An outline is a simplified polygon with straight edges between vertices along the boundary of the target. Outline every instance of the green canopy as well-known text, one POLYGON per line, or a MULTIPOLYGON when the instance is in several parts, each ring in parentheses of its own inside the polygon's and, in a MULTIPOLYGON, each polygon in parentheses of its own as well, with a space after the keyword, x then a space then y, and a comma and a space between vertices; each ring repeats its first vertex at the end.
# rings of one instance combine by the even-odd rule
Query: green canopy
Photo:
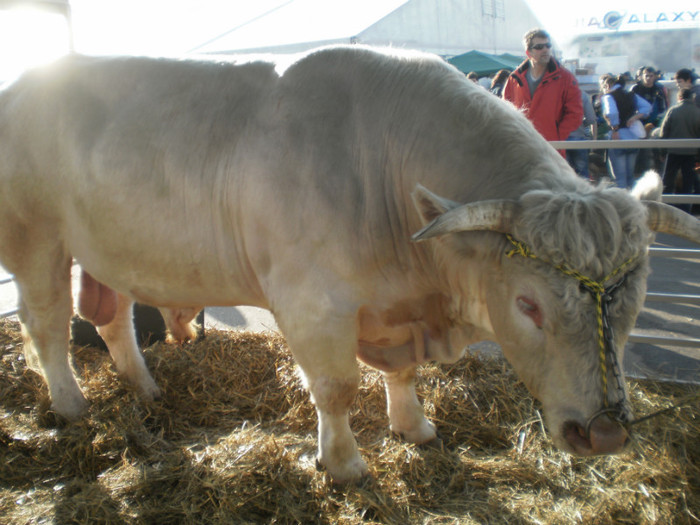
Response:
POLYGON ((490 75, 502 69, 513 70, 521 63, 523 59, 506 53, 501 55, 495 55, 475 50, 449 58, 447 61, 465 74, 473 71, 482 76, 490 75))
POLYGON ((525 59, 526 57, 513 55, 509 53, 505 53, 498 55, 499 59, 513 64, 513 69, 516 69, 525 59))

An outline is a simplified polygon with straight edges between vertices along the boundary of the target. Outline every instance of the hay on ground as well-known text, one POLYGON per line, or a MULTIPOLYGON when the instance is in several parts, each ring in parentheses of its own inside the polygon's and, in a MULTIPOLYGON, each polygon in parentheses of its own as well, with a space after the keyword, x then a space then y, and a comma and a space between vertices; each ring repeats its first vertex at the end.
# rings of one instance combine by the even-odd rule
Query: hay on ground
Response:
MULTIPOLYGON (((352 426, 370 470, 370 478, 352 486, 333 487, 326 474, 315 469, 316 416, 283 340, 279 335, 210 331, 203 341, 182 347, 157 344, 145 350, 148 365, 163 392, 162 400, 145 404, 127 383, 118 379, 107 353, 94 348, 74 348, 74 365, 92 408, 84 420, 68 425, 51 414, 44 380, 25 366, 17 323, 0 321, 0 522, 11 524, 46 523, 334 523, 345 524, 374 523, 485 523, 688 524, 700 522, 700 409, 692 406, 641 424, 632 449, 618 457, 579 459, 554 450, 543 429, 538 407, 508 366, 500 359, 468 356, 454 366, 426 366, 421 369, 418 393, 445 440, 443 450, 407 445, 388 431, 383 385, 379 373, 365 369, 360 393, 352 410, 352 426)), ((638 415, 665 407, 697 387, 649 382, 631 382, 631 400, 638 415)))

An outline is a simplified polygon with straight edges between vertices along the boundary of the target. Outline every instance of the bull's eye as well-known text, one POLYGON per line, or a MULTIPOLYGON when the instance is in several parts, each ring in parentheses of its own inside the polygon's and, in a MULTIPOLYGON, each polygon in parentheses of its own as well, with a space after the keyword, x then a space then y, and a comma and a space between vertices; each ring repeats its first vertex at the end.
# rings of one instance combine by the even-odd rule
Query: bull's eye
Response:
POLYGON ((531 318, 534 323, 538 328, 542 328, 543 322, 543 315, 537 303, 531 299, 523 296, 520 296, 516 298, 516 303, 520 311, 527 316, 531 318))

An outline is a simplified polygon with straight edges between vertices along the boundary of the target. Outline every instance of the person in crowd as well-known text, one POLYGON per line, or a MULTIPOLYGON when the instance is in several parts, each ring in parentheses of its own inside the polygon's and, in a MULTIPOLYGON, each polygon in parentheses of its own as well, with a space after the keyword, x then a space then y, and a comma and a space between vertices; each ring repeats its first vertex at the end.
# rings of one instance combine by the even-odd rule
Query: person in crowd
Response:
MULTIPOLYGON (((646 100, 652 107, 650 114, 641 121, 649 132, 659 126, 668 108, 668 101, 666 92, 662 85, 658 82, 658 72, 652 67, 646 66, 639 69, 638 77, 638 81, 632 88, 632 92, 646 100)), ((641 149, 636 162, 635 173, 643 173, 650 169, 659 169, 663 162, 663 153, 659 150, 641 149)))
MULTIPOLYGON (((689 138, 696 139, 700 138, 700 108, 694 104, 691 89, 683 88, 678 91, 678 103, 669 109, 661 125, 660 138, 667 139, 682 139, 689 138)), ((680 169, 682 178, 681 193, 686 194, 700 193, 700 186, 698 182, 698 177, 694 170, 697 148, 673 148, 668 150, 668 154, 663 174, 664 193, 675 193, 677 173, 680 169)), ((690 214, 691 206, 688 204, 681 204, 677 206, 690 214)))
POLYGON ((700 107, 700 85, 695 83, 696 77, 697 77, 691 69, 683 68, 676 72, 674 79, 679 90, 686 89, 690 89, 696 106, 700 107))
POLYGON ((641 71, 641 79, 631 88, 633 92, 646 100, 652 107, 651 111, 647 117, 642 120, 643 125, 651 123, 654 127, 658 127, 662 120, 664 115, 668 108, 666 95, 662 86, 657 80, 657 73, 655 69, 651 67, 643 67, 641 71))
POLYGON ((489 91, 496 96, 501 97, 502 92, 509 75, 510 75, 510 71, 506 69, 500 69, 494 76, 490 85, 489 91))
MULTIPOLYGON (((584 115, 583 121, 580 127, 573 131, 566 140, 573 141, 591 140, 597 137, 597 116, 592 103, 591 97, 585 92, 581 91, 582 102, 584 115)), ((577 174, 586 179, 590 179, 589 164, 589 155, 590 151, 587 149, 567 149, 566 154, 567 160, 577 174)))
POLYGON ((656 72, 656 82, 661 88, 664 94, 667 108, 671 106, 667 88, 663 85, 662 81, 664 76, 662 71, 657 69, 656 72))
POLYGON ((479 78, 478 74, 476 72, 472 71, 470 71, 466 76, 468 77, 466 78, 473 82, 478 84, 479 78))
MULTIPOLYGON (((603 94, 601 101, 602 105, 602 113, 611 130, 611 140, 635 140, 647 135, 637 135, 631 127, 638 121, 646 117, 651 110, 651 105, 643 98, 631 92, 625 90, 625 78, 621 75, 616 78, 611 75, 603 75, 600 79, 600 87, 603 94)), ((634 148, 608 150, 608 168, 617 185, 622 188, 630 188, 634 182, 634 168, 638 150, 634 148)), ((640 122, 637 126, 643 127, 640 122)))
POLYGON ((524 35, 523 41, 527 58, 508 78, 502 92, 502 98, 511 102, 518 108, 523 109, 525 114, 540 134, 549 141, 566 140, 572 132, 581 125, 583 118, 583 111, 581 95, 577 80, 573 74, 559 65, 552 55, 552 44, 549 34, 541 29, 533 29, 524 35))

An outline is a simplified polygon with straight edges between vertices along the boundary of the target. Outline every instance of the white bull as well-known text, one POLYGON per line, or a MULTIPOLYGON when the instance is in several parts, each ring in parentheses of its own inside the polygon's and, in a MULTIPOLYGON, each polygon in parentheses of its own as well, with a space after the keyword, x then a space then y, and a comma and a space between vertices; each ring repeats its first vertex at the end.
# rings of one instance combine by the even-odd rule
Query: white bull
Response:
POLYGON ((611 453, 622 449, 628 435, 616 420, 625 417, 624 378, 618 381, 614 368, 643 302, 652 230, 669 231, 700 242, 699 221, 656 203, 643 204, 621 189, 591 186, 579 178, 519 112, 473 84, 434 56, 385 53, 356 46, 318 50, 292 65, 281 76, 266 62, 240 65, 128 58, 103 59, 72 57, 26 75, 0 95, 0 262, 15 275, 21 296, 20 314, 47 380, 54 409, 68 418, 80 416, 86 403, 69 365, 70 266, 73 256, 94 279, 88 308, 120 369, 150 397, 158 392, 134 343, 129 314, 132 300, 174 309, 214 305, 253 305, 271 309, 304 375, 319 418, 319 459, 337 482, 357 478, 367 471, 347 421, 359 381, 358 358, 385 373, 391 429, 416 444, 436 439, 435 426, 426 419, 414 391, 415 365, 431 360, 454 363, 471 341, 495 339, 532 393, 542 401, 553 440, 560 448, 581 454, 611 453), (599 294, 582 287, 582 277, 605 288, 618 287, 603 317, 597 312, 599 294), (602 318, 615 329, 615 343, 603 355, 597 333, 602 318), (100 318, 104 304, 112 304, 112 314, 100 318), (597 417, 601 408, 610 406, 617 411, 597 417))

